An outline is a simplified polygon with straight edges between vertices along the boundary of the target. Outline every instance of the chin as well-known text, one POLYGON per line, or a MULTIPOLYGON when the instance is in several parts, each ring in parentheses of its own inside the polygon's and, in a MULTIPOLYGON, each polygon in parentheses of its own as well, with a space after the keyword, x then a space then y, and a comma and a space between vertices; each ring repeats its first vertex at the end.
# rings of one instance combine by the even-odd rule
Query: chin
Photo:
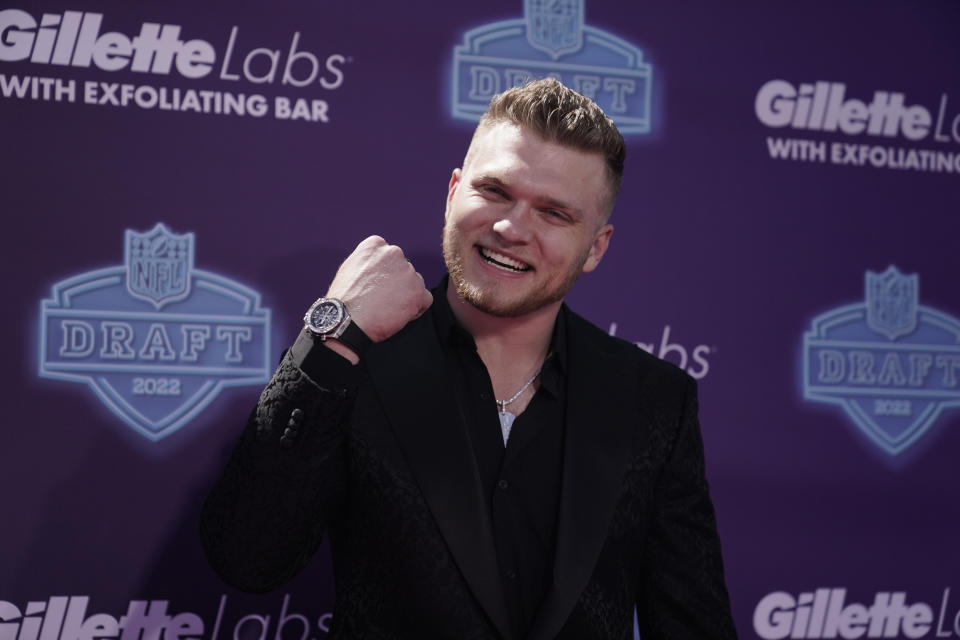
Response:
POLYGON ((561 301, 572 286, 576 278, 566 280, 558 286, 548 289, 541 287, 534 287, 525 294, 507 296, 496 286, 483 287, 470 282, 465 278, 462 268, 450 269, 450 280, 460 297, 480 311, 492 316, 508 318, 519 317, 529 314, 561 301))
POLYGON ((450 277, 450 282, 455 288, 460 297, 478 310, 491 316, 509 318, 523 316, 563 300, 580 275, 583 262, 587 255, 562 280, 545 283, 538 283, 531 273, 531 282, 503 282, 493 281, 475 273, 468 275, 468 269, 464 258, 477 250, 471 246, 464 249, 455 230, 445 227, 443 237, 443 255, 450 277), (506 291, 505 289, 522 289, 522 291, 506 291))

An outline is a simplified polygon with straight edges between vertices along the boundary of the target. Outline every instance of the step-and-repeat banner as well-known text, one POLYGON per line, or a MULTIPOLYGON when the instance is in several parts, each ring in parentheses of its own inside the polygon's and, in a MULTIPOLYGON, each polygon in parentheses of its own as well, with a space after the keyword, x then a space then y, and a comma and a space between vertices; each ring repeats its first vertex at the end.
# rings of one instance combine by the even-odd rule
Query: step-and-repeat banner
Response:
POLYGON ((293 342, 304 312, 358 241, 375 232, 401 247, 430 282, 444 273, 439 247, 446 185, 490 96, 529 77, 551 75, 595 99, 620 126, 630 149, 612 246, 599 270, 580 280, 568 302, 597 325, 683 368, 700 382, 704 437, 736 622, 743 638, 960 638, 960 294, 960 4, 954 1, 741 3, 587 0, 505 0, 437 6, 392 2, 184 3, 32 0, 0 9, 0 147, 2 154, 4 423, 0 435, 0 640, 186 639, 225 640, 321 640, 330 626, 333 586, 325 549, 296 580, 274 594, 250 597, 221 584, 203 559, 197 532, 201 502, 283 348, 293 342))

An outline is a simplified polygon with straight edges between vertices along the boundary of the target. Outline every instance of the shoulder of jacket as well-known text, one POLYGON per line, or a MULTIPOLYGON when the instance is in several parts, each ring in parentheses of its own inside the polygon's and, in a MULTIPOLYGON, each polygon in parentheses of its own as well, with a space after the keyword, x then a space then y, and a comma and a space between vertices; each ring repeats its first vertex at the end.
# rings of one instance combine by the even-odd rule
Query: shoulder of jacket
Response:
POLYGON ((602 350, 605 356, 614 358, 639 371, 643 378, 661 380, 667 384, 686 386, 696 382, 689 374, 677 366, 653 355, 635 344, 618 337, 611 335, 564 305, 563 312, 567 314, 568 333, 576 339, 589 341, 593 348, 602 350))

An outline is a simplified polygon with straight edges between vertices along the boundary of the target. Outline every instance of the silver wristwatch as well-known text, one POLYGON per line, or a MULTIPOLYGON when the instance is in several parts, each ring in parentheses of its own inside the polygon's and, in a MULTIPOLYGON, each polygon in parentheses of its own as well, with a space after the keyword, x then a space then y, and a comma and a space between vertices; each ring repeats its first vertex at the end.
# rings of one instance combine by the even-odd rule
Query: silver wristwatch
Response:
POLYGON ((335 339, 343 343, 358 355, 362 355, 365 350, 372 344, 371 340, 353 321, 342 301, 336 298, 321 297, 312 304, 304 316, 304 323, 312 334, 321 340, 335 339))

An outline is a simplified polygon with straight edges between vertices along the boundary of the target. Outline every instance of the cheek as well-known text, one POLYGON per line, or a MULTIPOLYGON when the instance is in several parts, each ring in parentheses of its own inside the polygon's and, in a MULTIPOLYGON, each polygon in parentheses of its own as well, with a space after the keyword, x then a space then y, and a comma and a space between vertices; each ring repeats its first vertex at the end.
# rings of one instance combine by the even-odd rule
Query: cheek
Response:
POLYGON ((550 233, 540 234, 540 243, 545 255, 551 256, 552 260, 557 263, 578 262, 589 249, 581 235, 565 229, 561 230, 552 228, 550 233))
POLYGON ((467 231, 468 230, 473 231, 482 230, 493 225, 496 219, 482 206, 471 206, 471 202, 455 202, 451 209, 450 220, 462 230, 467 231))
POLYGON ((458 202, 456 194, 455 193, 446 199, 445 218, 448 222, 456 218, 456 212, 462 208, 462 203, 458 202))
POLYGON ((572 253, 573 249, 570 245, 548 238, 546 239, 541 239, 538 244, 538 251, 552 271, 551 275, 562 275, 569 267, 569 263, 573 261, 572 253))

